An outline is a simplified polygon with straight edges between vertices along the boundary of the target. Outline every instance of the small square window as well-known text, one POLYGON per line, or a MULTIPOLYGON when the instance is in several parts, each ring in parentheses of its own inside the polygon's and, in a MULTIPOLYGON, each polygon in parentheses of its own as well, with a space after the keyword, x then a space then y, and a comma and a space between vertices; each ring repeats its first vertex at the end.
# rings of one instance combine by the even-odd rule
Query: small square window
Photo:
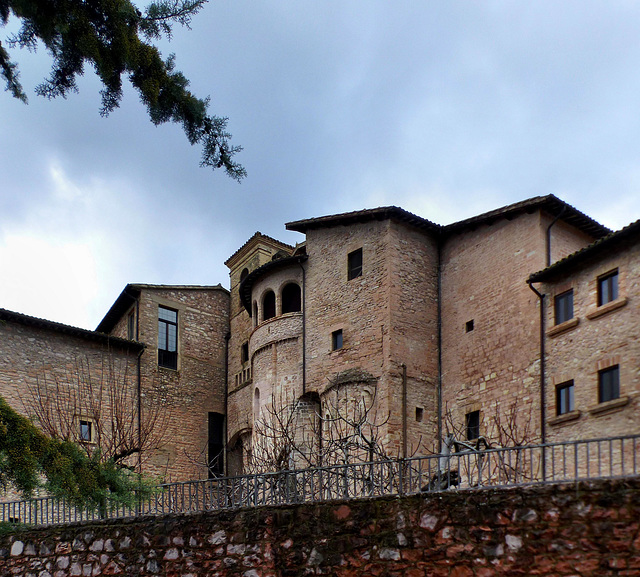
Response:
POLYGON ((480 434, 480 412, 477 410, 467 413, 465 416, 465 422, 466 434, 467 440, 473 440, 479 438, 480 434))
POLYGON ((80 433, 79 440, 83 442, 87 442, 89 443, 93 442, 93 431, 92 422, 88 420, 79 420, 80 433))
POLYGON ((573 318, 573 289, 561 294, 555 297, 554 301, 555 315, 555 324, 557 325, 567 321, 573 318))
POLYGON ((424 411, 422 407, 416 407, 415 412, 415 420, 418 422, 422 422, 423 420, 424 411))
POLYGON ((556 387, 556 415, 562 415, 570 412, 574 410, 574 382, 572 380, 561 384, 556 387))
POLYGON ((241 362, 244 363, 248 361, 249 357, 249 353, 248 342, 244 342, 241 347, 241 362))
POLYGON ((467 333, 473 331, 474 329, 474 319, 467 321, 465 325, 465 330, 467 333))
POLYGON ((362 247, 348 254, 348 280, 351 280, 357 277, 362 276, 363 258, 362 251, 362 247))
POLYGON ((601 306, 617 299, 618 297, 618 271, 617 269, 598 278, 598 306, 601 306))
POLYGON ((342 348, 343 346, 343 334, 342 329, 340 329, 333 332, 332 333, 332 350, 337 350, 342 348))
POLYGON ((598 402, 602 403, 619 398, 620 396, 620 389, 619 366, 616 365, 598 372, 598 402))

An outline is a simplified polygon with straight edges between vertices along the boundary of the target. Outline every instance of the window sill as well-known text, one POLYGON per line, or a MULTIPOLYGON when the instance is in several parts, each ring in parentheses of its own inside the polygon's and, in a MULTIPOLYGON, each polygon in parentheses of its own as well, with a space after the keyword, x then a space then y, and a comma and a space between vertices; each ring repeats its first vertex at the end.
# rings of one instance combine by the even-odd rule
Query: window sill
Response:
POLYGON ((553 337, 568 331, 576 327, 579 323, 579 318, 572 318, 547 330, 547 337, 553 337))
POLYGON ((589 411, 592 415, 597 415, 609 413, 622 408, 628 404, 630 400, 628 396, 625 396, 602 403, 591 408, 589 411))
POLYGON ((587 314, 586 317, 590 320, 594 319, 607 314, 608 313, 623 307, 628 303, 628 297, 622 297, 599 307, 598 307, 587 314))
POLYGON ((574 410, 555 417, 548 420, 548 425, 555 426, 563 424, 574 421, 580 418, 582 412, 578 410, 574 410))

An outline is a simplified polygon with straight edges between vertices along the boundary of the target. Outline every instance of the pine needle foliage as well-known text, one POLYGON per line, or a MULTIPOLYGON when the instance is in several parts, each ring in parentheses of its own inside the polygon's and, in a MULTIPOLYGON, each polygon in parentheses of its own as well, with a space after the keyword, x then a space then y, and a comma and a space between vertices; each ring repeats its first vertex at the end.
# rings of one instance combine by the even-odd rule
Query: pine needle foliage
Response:
MULTIPOLYGON (((36 88, 36 93, 47 98, 65 97, 72 92, 77 92, 77 77, 83 74, 85 65, 91 65, 103 84, 101 115, 109 115, 121 102, 123 76, 129 79, 147 108, 151 121, 155 124, 174 122, 181 125, 190 143, 202 146, 201 166, 225 170, 230 177, 239 181, 246 175, 245 169, 232 159, 242 148, 230 144, 231 135, 226 131, 227 119, 208 114, 209 99, 199 99, 189 91, 187 78, 175 68, 175 59, 172 54, 165 61, 152 41, 163 36, 171 37, 173 24, 189 26, 192 17, 199 12, 207 0, 157 0, 142 12, 129 0, 0 0, 0 25, 5 26, 12 15, 21 22, 21 28, 7 43, 9 48, 19 47, 35 50, 41 41, 53 58, 51 75, 36 88)), ((15 97, 26 103, 27 98, 19 79, 19 73, 6 48, 0 42, 0 73, 6 82, 6 89, 15 97)))
POLYGON ((129 470, 120 468, 112 461, 101 462, 98 454, 88 455, 78 446, 73 443, 47 437, 26 418, 16 413, 0 396, 0 484, 5 488, 11 485, 25 497, 30 497, 36 489, 42 488, 50 495, 66 499, 73 504, 88 509, 97 509, 103 513, 108 506, 133 505, 137 499, 148 495, 151 491, 150 484, 129 470))

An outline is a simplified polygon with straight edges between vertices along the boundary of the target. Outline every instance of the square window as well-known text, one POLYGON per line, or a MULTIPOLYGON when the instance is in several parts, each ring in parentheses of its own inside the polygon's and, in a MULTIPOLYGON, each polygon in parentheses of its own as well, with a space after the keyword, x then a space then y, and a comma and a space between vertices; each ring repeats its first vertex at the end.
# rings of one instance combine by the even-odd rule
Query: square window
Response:
POLYGON ((343 346, 343 334, 342 329, 340 329, 333 332, 332 333, 332 350, 337 350, 342 348, 343 346))
POLYGON ((474 319, 467 321, 465 326, 465 330, 467 333, 473 331, 474 329, 474 319))
POLYGON ((618 297, 618 271, 617 269, 598 278, 598 306, 601 306, 617 299, 618 297))
POLYGON ((561 384, 556 387, 556 415, 562 415, 570 412, 574 410, 574 382, 572 380, 561 384))
POLYGON ((616 365, 598 372, 598 402, 602 403, 619 398, 620 396, 620 389, 619 366, 616 365))
POLYGON ((554 301, 555 317, 555 324, 557 325, 572 319, 573 317, 573 289, 561 294, 555 297, 554 301))
POLYGON ((477 410, 467 413, 465 416, 465 422, 466 434, 467 440, 474 440, 480 437, 480 412, 477 410))
POLYGON ((241 362, 244 363, 248 361, 249 357, 249 355, 248 342, 244 342, 241 347, 241 362))
POLYGON ((93 433, 92 422, 88 420, 80 420, 79 422, 80 432, 79 441, 91 443, 93 440, 93 433))
POLYGON ((357 277, 362 276, 362 270, 363 262, 362 247, 348 254, 348 280, 351 280, 357 277))

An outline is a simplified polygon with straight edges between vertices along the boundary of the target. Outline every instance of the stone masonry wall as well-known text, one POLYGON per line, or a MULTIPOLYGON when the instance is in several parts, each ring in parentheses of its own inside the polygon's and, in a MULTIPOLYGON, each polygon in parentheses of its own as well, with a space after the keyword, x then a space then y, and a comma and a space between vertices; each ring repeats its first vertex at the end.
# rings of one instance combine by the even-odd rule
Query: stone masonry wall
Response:
MULTIPOLYGON (((225 361, 226 335, 229 329, 229 293, 221 287, 177 287, 144 287, 139 298, 139 340, 146 345, 141 361, 143 404, 151 399, 161 399, 164 410, 160 421, 164 434, 162 447, 146 457, 143 464, 143 472, 166 481, 190 480, 207 477, 208 412, 225 413, 225 361), (158 306, 170 308, 178 311, 178 371, 158 366, 158 306)), ((126 313, 112 331, 117 335, 126 336, 126 313)))
POLYGON ((318 504, 106 522, 17 532, 0 536, 0 577, 54 577, 120 575, 148 577, 291 577, 305 575, 329 575, 343 577, 396 576, 417 577, 635 577, 640 576, 640 483, 639 479, 595 482, 588 484, 464 492, 450 491, 435 495, 318 504))
POLYGON ((553 282, 542 284, 541 291, 546 294, 546 330, 547 374, 546 382, 547 436, 549 440, 569 440, 640 433, 640 423, 638 419, 638 403, 640 399, 640 342, 637 337, 640 333, 640 316, 637 309, 640 296, 640 245, 618 248, 575 271, 569 271, 553 282), (598 371, 617 364, 620 369, 620 398, 604 403, 598 402, 598 371), (597 277, 616 269, 619 276, 619 298, 601 307, 597 306, 597 277), (571 380, 574 382, 574 410, 564 415, 556 416, 556 386, 571 380), (573 290, 573 318, 559 325, 555 325, 554 308, 554 297, 569 290, 573 290))

